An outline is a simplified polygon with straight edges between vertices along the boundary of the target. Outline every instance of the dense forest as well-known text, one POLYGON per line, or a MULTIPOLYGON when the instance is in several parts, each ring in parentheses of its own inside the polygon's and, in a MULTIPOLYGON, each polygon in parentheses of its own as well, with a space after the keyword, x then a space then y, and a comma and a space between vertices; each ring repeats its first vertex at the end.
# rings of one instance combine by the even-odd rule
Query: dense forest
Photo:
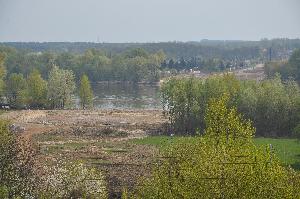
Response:
POLYGON ((16 42, 0 43, 0 51, 5 57, 5 65, 8 75, 14 73, 19 73, 26 77, 35 69, 39 71, 44 79, 48 78, 49 72, 55 64, 63 69, 73 70, 77 82, 84 73, 88 76, 92 82, 103 81, 153 82, 157 82, 160 79, 161 71, 175 70, 176 71, 191 69, 199 70, 205 72, 229 70, 231 68, 243 68, 258 63, 269 61, 287 60, 295 48, 300 47, 300 41, 297 39, 279 39, 267 40, 265 39, 260 41, 217 41, 203 40, 200 42, 175 42, 153 43, 78 43, 56 42, 36 43, 32 42, 26 43, 16 42))
POLYGON ((37 42, 2 42, 0 45, 4 45, 14 47, 18 49, 22 49, 31 50, 35 52, 43 52, 47 51, 60 52, 84 53, 88 49, 92 48, 100 50, 104 50, 112 54, 116 54, 121 53, 129 49, 138 48, 142 48, 152 53, 161 50, 165 52, 168 58, 173 58, 178 59, 182 57, 187 58, 198 56, 209 58, 227 58, 246 57, 250 58, 258 55, 260 49, 273 48, 273 57, 279 56, 283 51, 292 50, 296 48, 300 48, 300 39, 290 39, 281 38, 272 40, 264 39, 259 41, 219 40, 205 40, 190 42, 176 42, 144 43, 103 43, 81 42, 45 42, 41 43, 37 42))
POLYGON ((142 49, 133 49, 114 56, 110 55, 104 51, 92 49, 87 50, 82 54, 77 54, 65 52, 61 53, 47 52, 40 53, 23 50, 18 50, 14 48, 6 47, 1 47, 0 52, 5 58, 5 65, 8 75, 14 73, 19 73, 26 77, 34 70, 38 70, 42 75, 43 78, 47 79, 50 70, 56 65, 63 69, 72 70, 77 81, 85 73, 93 82, 100 81, 112 81, 116 80, 121 81, 139 82, 143 81, 150 82, 155 82, 159 80, 159 70, 161 63, 164 59, 164 53, 161 51, 151 54, 142 49))

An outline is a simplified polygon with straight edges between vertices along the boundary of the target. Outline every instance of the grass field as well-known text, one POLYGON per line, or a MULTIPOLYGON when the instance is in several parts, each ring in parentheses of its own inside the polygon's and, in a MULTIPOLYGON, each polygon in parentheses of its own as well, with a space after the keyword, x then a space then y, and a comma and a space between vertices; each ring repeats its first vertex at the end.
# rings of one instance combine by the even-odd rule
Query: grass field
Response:
MULTIPOLYGON (((287 166, 289 165, 295 169, 300 170, 300 142, 295 139, 284 139, 262 138, 255 138, 254 141, 257 146, 268 145, 272 144, 272 146, 276 154, 279 158, 281 160, 282 164, 287 166)), ((173 143, 175 143, 179 141, 185 140, 188 142, 195 142, 197 138, 193 137, 179 137, 159 136, 152 136, 142 139, 137 139, 133 141, 133 142, 137 144, 148 145, 152 145, 158 147, 163 150, 165 147, 173 143)))

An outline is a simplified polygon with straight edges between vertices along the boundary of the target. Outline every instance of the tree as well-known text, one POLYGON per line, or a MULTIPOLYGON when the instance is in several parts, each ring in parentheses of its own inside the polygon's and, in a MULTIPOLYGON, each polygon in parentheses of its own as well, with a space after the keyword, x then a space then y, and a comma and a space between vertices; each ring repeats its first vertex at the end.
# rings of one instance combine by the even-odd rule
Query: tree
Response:
POLYGON ((294 51, 288 62, 289 71, 291 76, 296 78, 295 79, 299 82, 300 82, 300 49, 298 49, 294 51))
POLYGON ((87 75, 83 74, 85 75, 82 75, 80 82, 79 94, 82 108, 84 109, 88 107, 92 106, 93 102, 93 93, 91 87, 90 82, 87 75))
POLYGON ((173 78, 164 83, 161 90, 164 109, 170 120, 170 124, 172 128, 172 132, 176 134, 182 133, 187 134, 195 134, 197 129, 202 132, 205 128, 204 116, 206 107, 209 99, 221 97, 223 93, 229 93, 230 98, 229 100, 231 105, 236 105, 238 109, 247 118, 252 120, 256 128, 257 135, 269 137, 278 136, 290 136, 294 127, 300 122, 300 89, 296 81, 290 80, 283 82, 279 76, 271 79, 264 80, 259 82, 250 80, 238 80, 234 75, 224 75, 222 76, 212 76, 204 80, 198 79, 180 78, 173 78))
POLYGON ((244 119, 238 113, 236 108, 229 105, 229 95, 226 94, 217 99, 211 99, 206 110, 205 121, 207 126, 204 136, 199 137, 193 142, 187 138, 177 144, 171 145, 162 155, 165 159, 159 161, 154 168, 152 176, 143 182, 137 192, 137 198, 296 198, 300 197, 299 189, 300 187, 299 175, 292 169, 281 166, 279 161, 270 147, 262 148, 256 147, 252 140, 255 130, 252 126, 250 121, 244 119))
POLYGON ((50 103, 51 108, 64 108, 71 105, 71 99, 72 95, 74 92, 75 88, 75 84, 73 72, 69 70, 65 70, 61 69, 60 70, 58 66, 53 66, 53 67, 49 74, 48 87, 47 96, 50 103))
POLYGON ((4 65, 5 57, 6 56, 2 53, 0 53, 0 97, 2 97, 4 93, 5 84, 4 79, 6 75, 6 69, 4 65))
POLYGON ((236 79, 233 75, 226 74, 222 76, 213 76, 204 80, 203 79, 191 78, 192 79, 186 78, 178 79, 174 78, 170 80, 163 84, 161 91, 162 95, 164 108, 168 114, 171 124, 173 128, 173 133, 188 134, 195 135, 197 129, 203 131, 205 127, 204 118, 205 110, 207 103, 210 98, 214 98, 219 97, 226 92, 230 94, 230 100, 232 104, 236 102, 240 87, 240 81, 236 79))
POLYGON ((20 74, 12 73, 9 77, 6 84, 6 95, 8 102, 12 107, 17 108, 22 108, 26 105, 27 95, 27 86, 26 81, 24 78, 22 74, 20 74))
POLYGON ((300 49, 296 49, 290 57, 288 61, 289 62, 281 61, 269 62, 265 64, 265 68, 264 69, 266 74, 270 77, 277 75, 275 74, 279 72, 282 78, 282 79, 286 80, 290 78, 291 77, 297 81, 299 84, 300 82, 300 49))
POLYGON ((126 52, 125 53, 126 58, 130 58, 141 57, 147 58, 148 56, 148 52, 142 48, 135 48, 130 50, 129 50, 126 52))
POLYGON ((36 70, 35 70, 28 76, 27 80, 28 88, 29 101, 28 99, 29 105, 30 107, 35 108, 41 108, 46 106, 47 102, 47 82, 42 78, 40 73, 36 70))

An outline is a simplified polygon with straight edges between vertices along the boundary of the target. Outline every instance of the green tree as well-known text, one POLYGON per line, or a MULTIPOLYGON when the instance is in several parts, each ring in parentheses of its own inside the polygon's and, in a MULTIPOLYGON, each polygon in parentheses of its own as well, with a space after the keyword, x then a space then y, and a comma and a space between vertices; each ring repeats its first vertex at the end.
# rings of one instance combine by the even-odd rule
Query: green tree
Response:
POLYGON ((6 83, 6 96, 9 104, 13 107, 18 108, 22 108, 26 105, 27 95, 27 86, 26 81, 24 78, 22 74, 20 74, 12 73, 9 77, 6 83))
POLYGON ((174 78, 164 83, 161 90, 162 94, 164 108, 168 114, 172 126, 175 133, 187 134, 195 134, 197 129, 199 129, 203 132, 205 125, 204 116, 206 107, 209 99, 219 97, 224 93, 229 93, 230 97, 230 104, 237 104, 238 95, 240 90, 240 81, 236 79, 233 75, 226 74, 222 76, 213 76, 205 80, 201 79, 192 78, 188 78, 178 79, 174 78))
POLYGON ((72 95, 74 92, 75 88, 75 84, 73 72, 69 70, 59 69, 59 67, 55 66, 53 66, 53 67, 49 74, 48 87, 47 96, 50 103, 51 108, 55 109, 56 108, 64 108, 71 105, 71 99, 72 95))
POLYGON ((1 96, 1 99, 4 94, 5 84, 4 79, 6 75, 6 69, 4 63, 5 59, 5 55, 2 53, 0 53, 0 98, 1 96))
POLYGON ((277 61, 271 62, 266 63, 264 68, 266 73, 268 77, 272 77, 276 75, 276 73, 280 73, 282 79, 286 80, 290 78, 290 77, 297 81, 299 84, 300 82, 300 49, 296 49, 290 57, 288 61, 288 62, 281 61, 277 61))
POLYGON ((93 92, 91 88, 90 82, 87 75, 83 74, 85 75, 82 75, 80 82, 79 94, 82 108, 84 109, 88 107, 91 107, 93 103, 93 92))
POLYGON ((257 130, 257 135, 270 137, 275 136, 290 136, 294 127, 300 122, 300 88, 294 80, 282 81, 280 76, 258 82, 250 80, 239 80, 232 75, 224 75, 222 76, 213 76, 204 80, 198 79, 180 78, 173 78, 164 83, 161 90, 164 109, 170 121, 173 132, 179 134, 195 134, 197 129, 203 132, 205 125, 204 117, 207 104, 211 98, 218 98, 224 93, 229 93, 229 100, 231 105, 237 106, 238 110, 245 115, 245 117, 252 120, 257 130))
POLYGON ((300 49, 298 49, 294 51, 290 58, 288 62, 289 75, 293 77, 299 82, 300 82, 300 49))
POLYGON ((204 136, 198 137, 196 141, 185 140, 170 146, 162 155, 165 159, 158 162, 154 168, 152 176, 144 181, 141 185, 136 194, 137 198, 296 198, 300 197, 299 192, 300 185, 299 176, 294 170, 281 166, 279 161, 269 146, 259 148, 254 145, 252 138, 254 134, 255 130, 252 126, 250 121, 243 119, 241 115, 237 113, 237 109, 230 106, 229 99, 229 95, 226 94, 218 99, 214 98, 210 100, 206 111, 205 120, 207 126, 204 136))
POLYGON ((36 70, 35 70, 28 76, 27 80, 28 88, 28 93, 29 97, 28 102, 30 107, 35 108, 41 108, 46 106, 47 104, 47 82, 42 78, 40 73, 36 70))

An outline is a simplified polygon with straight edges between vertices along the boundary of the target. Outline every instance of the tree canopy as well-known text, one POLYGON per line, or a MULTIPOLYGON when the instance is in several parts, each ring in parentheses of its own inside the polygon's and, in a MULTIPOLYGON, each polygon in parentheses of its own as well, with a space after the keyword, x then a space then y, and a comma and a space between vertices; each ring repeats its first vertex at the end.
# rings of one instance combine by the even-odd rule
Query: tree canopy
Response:
POLYGON ((71 99, 72 95, 74 92, 75 88, 75 84, 73 72, 69 70, 59 69, 59 67, 57 66, 53 66, 52 70, 50 71, 48 83, 48 90, 47 95, 50 102, 50 106, 53 108, 57 108, 59 109, 64 108, 70 105, 71 105, 71 99))

